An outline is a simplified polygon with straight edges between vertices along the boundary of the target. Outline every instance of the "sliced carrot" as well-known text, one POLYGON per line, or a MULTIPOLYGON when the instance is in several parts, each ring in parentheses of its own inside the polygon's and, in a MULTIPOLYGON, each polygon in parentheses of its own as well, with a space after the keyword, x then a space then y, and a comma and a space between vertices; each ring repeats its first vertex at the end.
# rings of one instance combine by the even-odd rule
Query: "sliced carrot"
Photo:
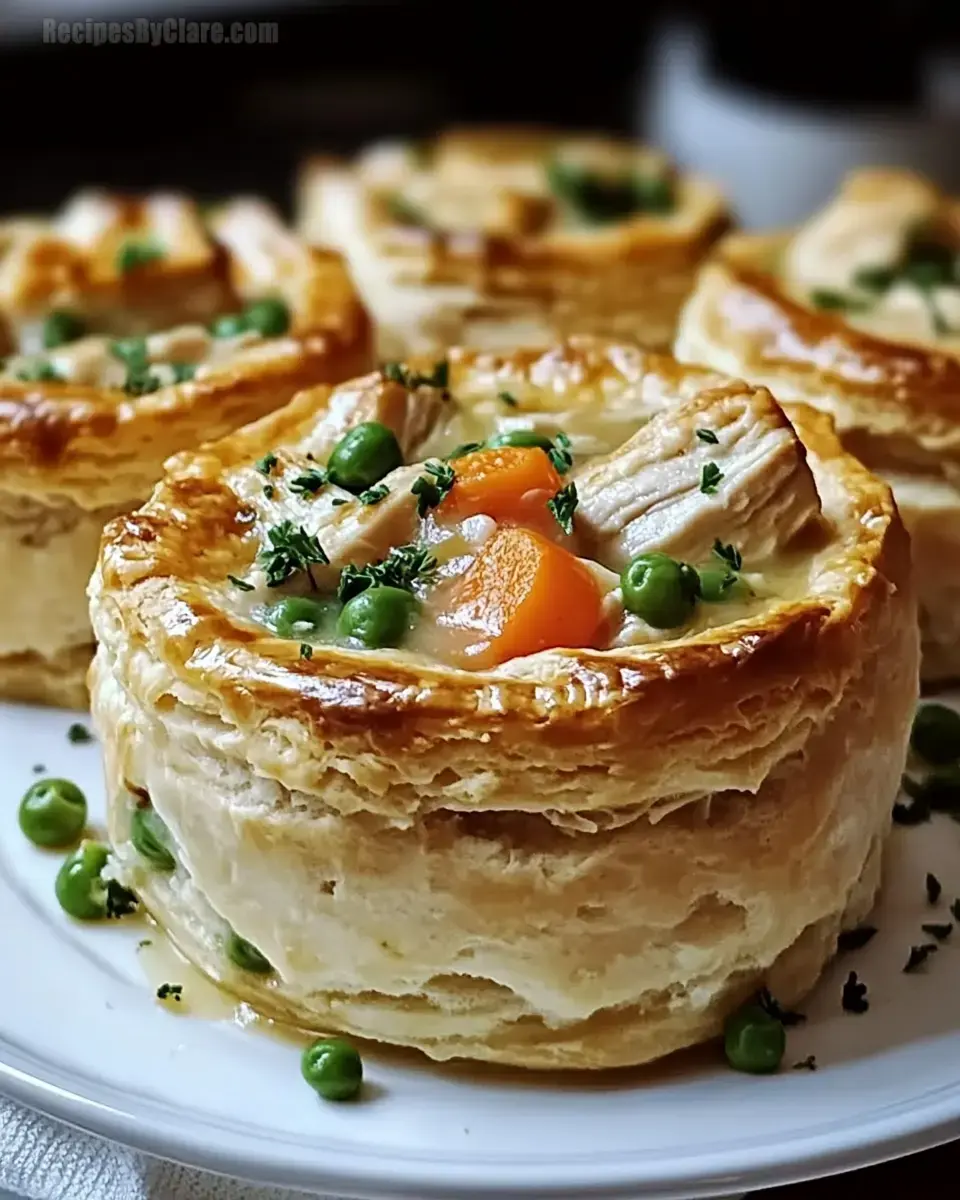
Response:
POLYGON ((558 647, 582 647, 592 644, 602 620, 602 596, 595 577, 578 558, 536 532, 519 527, 501 526, 487 541, 468 570, 455 582, 443 611, 438 614, 438 625, 457 634, 453 657, 463 665, 482 669, 494 666, 514 657, 558 647))
POLYGON ((562 485, 561 479, 546 453, 539 447, 503 447, 481 450, 455 460, 450 464, 455 474, 455 483, 437 510, 438 518, 458 520, 478 514, 485 514, 499 521, 518 521, 526 524, 531 511, 545 510, 546 503, 562 485))

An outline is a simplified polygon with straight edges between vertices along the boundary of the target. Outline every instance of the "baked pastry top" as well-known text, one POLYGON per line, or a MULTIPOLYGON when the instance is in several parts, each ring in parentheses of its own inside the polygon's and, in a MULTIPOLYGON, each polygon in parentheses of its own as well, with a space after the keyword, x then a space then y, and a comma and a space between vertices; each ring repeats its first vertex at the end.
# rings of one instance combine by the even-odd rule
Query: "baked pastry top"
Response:
POLYGON ((369 323, 338 254, 307 247, 285 229, 274 212, 260 201, 240 199, 202 218, 195 204, 180 195, 158 195, 138 200, 88 191, 75 196, 54 220, 10 222, 0 262, 0 452, 4 490, 37 495, 49 490, 86 508, 141 499, 155 481, 165 457, 186 445, 222 434, 261 413, 311 380, 341 378, 369 363, 369 323))
POLYGON ((691 269, 730 222, 727 207, 719 190, 707 181, 678 172, 662 153, 633 143, 597 136, 556 134, 536 129, 478 129, 451 131, 428 143, 383 143, 371 147, 348 166, 317 157, 303 165, 299 187, 300 227, 306 237, 340 246, 348 255, 359 287, 398 350, 414 352, 445 347, 458 339, 464 344, 503 348, 576 333, 636 336, 646 345, 667 344, 691 269))
POLYGON ((600 1067, 640 1062, 716 1034, 730 1009, 766 980, 787 1003, 800 997, 832 954, 841 921, 862 918, 872 900, 916 695, 917 642, 905 536, 887 488, 841 450, 827 419, 802 406, 785 413, 768 392, 625 345, 577 338, 545 352, 452 351, 442 359, 395 363, 342 387, 309 389, 278 412, 201 451, 177 455, 148 504, 109 525, 89 594, 99 646, 92 674, 93 711, 106 754, 111 837, 125 878, 177 943, 207 973, 266 1011, 306 1028, 336 1029, 420 1048, 436 1058, 467 1056, 533 1066, 600 1067), (162 824, 175 868, 159 874, 138 853, 132 827, 147 811, 162 824), (256 946, 267 973, 238 969, 227 949, 236 935, 256 946))
POLYGON ((960 544, 960 421, 955 398, 960 390, 960 206, 928 181, 902 170, 861 170, 848 177, 835 200, 798 230, 771 234, 739 234, 724 240, 702 272, 681 317, 675 351, 683 361, 703 363, 771 387, 783 399, 800 399, 832 414, 846 447, 891 484, 914 543, 925 645, 924 675, 931 679, 960 675, 960 574, 950 572, 960 544))

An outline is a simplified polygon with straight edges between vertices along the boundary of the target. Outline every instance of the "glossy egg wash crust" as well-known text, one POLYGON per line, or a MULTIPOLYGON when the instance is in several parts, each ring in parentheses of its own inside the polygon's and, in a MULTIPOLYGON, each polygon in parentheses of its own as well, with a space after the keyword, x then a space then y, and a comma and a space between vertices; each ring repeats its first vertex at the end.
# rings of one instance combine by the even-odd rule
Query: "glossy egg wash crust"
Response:
POLYGON ((0 602, 0 696, 85 708, 85 676, 93 651, 85 593, 105 521, 147 499, 168 455, 226 433, 273 410, 307 385, 342 380, 372 365, 372 344, 368 319, 337 253, 308 248, 285 229, 274 212, 257 200, 235 200, 204 215, 184 196, 156 195, 138 200, 92 192, 76 195, 55 219, 0 223, 0 562, 13 582, 0 602))
POLYGON ((146 507, 109 525, 89 594, 99 648, 91 675, 94 717, 106 756, 110 832, 124 879, 200 969, 259 1008, 295 1025, 416 1047, 435 1059, 466 1057, 534 1067, 600 1068, 644 1062, 718 1034, 726 1015, 765 982, 789 1005, 814 985, 842 926, 866 915, 875 893, 917 692, 918 644, 906 538, 887 487, 842 451, 828 419, 801 405, 785 413, 767 391, 615 343, 577 338, 544 352, 452 352, 442 360, 396 364, 342 387, 309 389, 280 411, 202 451, 177 457, 146 507), (159 871, 135 831, 148 817, 170 853, 159 871), (257 952, 237 966, 236 938, 257 952))
POLYGON ((376 144, 349 164, 314 158, 302 167, 299 189, 299 226, 305 238, 341 247, 378 325, 381 355, 387 359, 463 345, 496 350, 550 343, 575 333, 634 339, 651 349, 669 350, 679 309, 692 284, 696 266, 730 221, 721 192, 707 181, 678 173, 661 153, 625 141, 523 130, 480 129, 450 132, 429 143, 376 144))
POLYGON ((832 415, 845 446, 891 485, 912 541, 922 635, 924 680, 937 683, 960 677, 960 396, 960 206, 921 177, 895 170, 864 170, 850 176, 833 202, 798 230, 770 235, 735 235, 720 244, 715 259, 703 269, 680 323, 675 353, 685 361, 706 364, 770 387, 781 399, 805 401, 832 415))

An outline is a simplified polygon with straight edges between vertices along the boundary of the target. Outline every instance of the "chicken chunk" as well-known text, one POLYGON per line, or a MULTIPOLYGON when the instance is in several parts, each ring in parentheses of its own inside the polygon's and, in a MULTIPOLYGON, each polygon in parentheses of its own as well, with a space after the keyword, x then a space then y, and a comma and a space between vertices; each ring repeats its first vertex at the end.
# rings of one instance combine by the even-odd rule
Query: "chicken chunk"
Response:
POLYGON ((437 388, 423 387, 409 390, 400 384, 387 381, 372 386, 366 381, 356 389, 341 388, 334 392, 325 418, 318 423, 304 448, 324 460, 344 434, 364 422, 379 422, 395 432, 405 460, 420 456, 417 452, 450 402, 448 393, 437 388))
POLYGON ((767 390, 737 383, 705 391, 698 398, 658 414, 615 453, 586 466, 574 475, 579 498, 576 519, 577 533, 594 558, 619 571, 636 554, 656 550, 695 563, 708 556, 716 538, 736 544, 746 560, 766 560, 820 512, 819 496, 802 447, 786 417, 767 390))

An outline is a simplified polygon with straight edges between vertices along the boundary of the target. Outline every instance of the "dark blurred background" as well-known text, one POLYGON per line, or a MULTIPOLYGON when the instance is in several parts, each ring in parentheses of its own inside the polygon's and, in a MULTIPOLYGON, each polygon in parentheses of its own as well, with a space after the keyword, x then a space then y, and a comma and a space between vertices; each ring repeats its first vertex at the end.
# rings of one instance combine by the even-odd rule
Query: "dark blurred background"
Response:
POLYGON ((686 165, 707 171, 726 184, 747 224, 791 221, 828 195, 841 171, 858 162, 905 163, 928 171, 950 186, 960 186, 960 6, 934 0, 835 0, 633 4, 597 0, 576 7, 490 0, 480 3, 218 3, 214 0, 0 0, 0 95, 5 152, 0 180, 0 211, 52 208, 78 183, 185 187, 209 198, 236 191, 259 191, 287 205, 296 163, 305 152, 350 150, 375 137, 426 134, 452 123, 523 121, 616 131, 659 141, 686 165), (51 44, 43 40, 43 21, 166 19, 277 22, 276 44, 51 44))

